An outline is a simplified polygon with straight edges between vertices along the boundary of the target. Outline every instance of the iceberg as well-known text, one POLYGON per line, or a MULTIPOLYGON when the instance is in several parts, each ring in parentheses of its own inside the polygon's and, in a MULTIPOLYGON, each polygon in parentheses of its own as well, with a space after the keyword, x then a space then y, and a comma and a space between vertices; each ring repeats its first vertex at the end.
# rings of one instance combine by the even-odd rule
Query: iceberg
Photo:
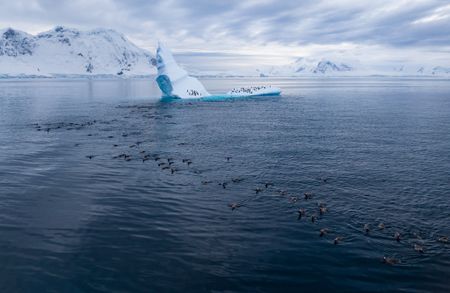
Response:
POLYGON ((244 87, 236 89, 230 91, 225 95, 232 97, 237 97, 258 96, 279 95, 281 94, 281 89, 270 86, 256 86, 252 87, 244 87))
POLYGON ((156 79, 158 85, 162 92, 164 97, 175 98, 199 98, 211 95, 206 90, 199 80, 188 75, 188 73, 177 64, 171 52, 160 43, 159 43, 156 56, 156 65, 158 72, 156 79))
POLYGON ((162 93, 164 99, 168 98, 179 99, 187 99, 214 98, 214 97, 227 98, 276 95, 281 95, 281 89, 270 86, 261 86, 243 87, 238 89, 234 89, 224 94, 216 95, 211 95, 197 78, 191 76, 177 64, 172 54, 168 48, 159 43, 156 54, 156 59, 151 60, 157 68, 157 72, 156 81, 162 93))

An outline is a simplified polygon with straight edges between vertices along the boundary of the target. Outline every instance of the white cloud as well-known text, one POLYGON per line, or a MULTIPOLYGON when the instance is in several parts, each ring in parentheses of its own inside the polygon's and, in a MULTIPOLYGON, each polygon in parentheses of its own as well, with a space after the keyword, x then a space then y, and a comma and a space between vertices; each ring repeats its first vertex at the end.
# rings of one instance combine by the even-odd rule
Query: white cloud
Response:
POLYGON ((438 8, 434 10, 431 14, 414 21, 413 24, 423 24, 444 20, 449 20, 450 18, 450 4, 438 8))

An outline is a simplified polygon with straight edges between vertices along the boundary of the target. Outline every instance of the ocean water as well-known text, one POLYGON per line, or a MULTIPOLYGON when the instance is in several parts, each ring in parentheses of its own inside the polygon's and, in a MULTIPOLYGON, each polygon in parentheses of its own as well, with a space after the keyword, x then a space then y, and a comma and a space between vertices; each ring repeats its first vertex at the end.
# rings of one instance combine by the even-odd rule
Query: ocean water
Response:
POLYGON ((274 85, 283 89, 282 96, 227 100, 160 103, 158 90, 150 79, 121 80, 0 80, 0 292, 446 292, 450 291, 450 245, 437 240, 450 232, 450 81, 437 79, 333 78, 327 79, 204 79, 205 86, 214 94, 245 85, 274 85), (383 256, 398 260, 394 265, 383 263, 383 256), (305 209, 305 215, 299 218, 298 209, 305 209), (327 229, 327 233, 320 238, 320 229, 327 229), (401 235, 398 242, 393 238, 396 232, 401 235), (319 206, 327 207, 320 215, 319 206))

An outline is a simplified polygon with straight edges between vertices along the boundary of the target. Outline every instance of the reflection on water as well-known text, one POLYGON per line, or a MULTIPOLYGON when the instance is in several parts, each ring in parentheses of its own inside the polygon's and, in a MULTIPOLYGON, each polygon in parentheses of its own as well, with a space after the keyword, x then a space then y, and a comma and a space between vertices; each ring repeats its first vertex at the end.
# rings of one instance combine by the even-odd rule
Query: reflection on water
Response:
POLYGON ((449 246, 441 236, 450 235, 448 222, 450 175, 450 85, 444 80, 376 79, 209 79, 202 81, 211 93, 219 94, 235 87, 272 84, 283 89, 283 96, 217 101, 185 101, 174 103, 161 103, 156 85, 150 80, 38 80, 0 82, 0 286, 2 292, 160 291, 212 291, 275 292, 282 288, 286 291, 372 291, 443 292, 449 290, 449 246), (394 265, 382 264, 383 255, 401 262, 394 265), (336 237, 343 237, 337 245, 333 244, 336 237), (400 241, 394 240, 396 231, 400 234, 400 241))

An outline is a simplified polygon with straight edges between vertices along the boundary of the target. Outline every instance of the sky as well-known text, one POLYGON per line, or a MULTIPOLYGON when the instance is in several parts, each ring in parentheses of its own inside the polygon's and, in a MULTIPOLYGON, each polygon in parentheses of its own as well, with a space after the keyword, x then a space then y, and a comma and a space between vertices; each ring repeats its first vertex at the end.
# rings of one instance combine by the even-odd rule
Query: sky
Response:
POLYGON ((138 46, 154 51, 158 39, 170 47, 182 60, 204 70, 236 66, 288 64, 299 57, 306 57, 376 65, 426 64, 450 66, 450 0, 444 0, 293 0, 157 0, 153 1, 137 0, 76 0, 66 1, 44 0, 0 0, 0 28, 12 27, 34 34, 51 29, 57 25, 61 25, 80 29, 111 28, 124 34, 138 46))

